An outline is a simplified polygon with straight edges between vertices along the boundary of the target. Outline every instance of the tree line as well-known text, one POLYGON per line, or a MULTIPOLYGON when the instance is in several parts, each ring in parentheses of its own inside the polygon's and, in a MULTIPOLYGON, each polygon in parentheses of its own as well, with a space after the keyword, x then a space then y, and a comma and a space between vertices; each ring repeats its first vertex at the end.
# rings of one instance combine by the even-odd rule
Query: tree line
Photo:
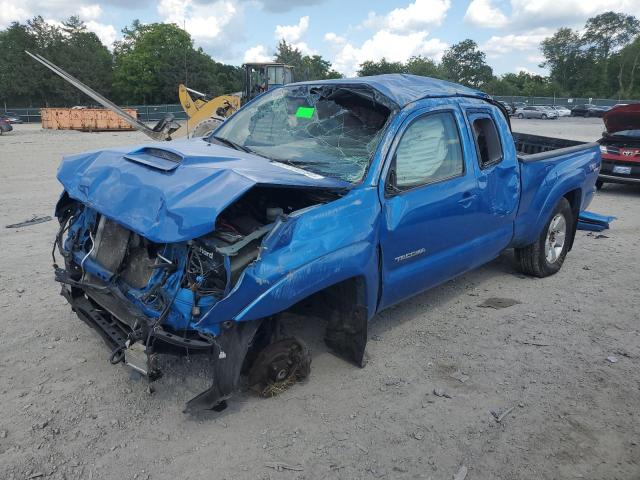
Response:
MULTIPOLYGON (((182 83, 213 96, 242 90, 242 68, 217 62, 200 48, 196 48, 190 35, 177 25, 160 23, 143 24, 136 20, 122 31, 122 37, 110 51, 78 17, 71 17, 59 25, 46 22, 42 17, 36 17, 24 23, 15 22, 0 33, 0 101, 13 107, 30 106, 69 106, 88 102, 83 94, 25 55, 24 50, 39 53, 104 95, 123 105, 176 103, 177 99, 177 84, 182 83)), ((404 62, 391 62, 384 58, 378 61, 364 61, 356 74, 361 76, 385 73, 407 73, 445 79, 483 90, 496 95, 640 98, 640 21, 633 16, 612 12, 607 12, 588 19, 583 30, 561 28, 543 41, 540 47, 544 60, 540 65, 549 69, 548 77, 524 72, 496 76, 486 60, 486 55, 472 39, 466 39, 450 47, 439 62, 423 56, 415 56, 404 62)), ((330 62, 319 55, 306 55, 282 39, 276 49, 274 60, 294 66, 295 80, 310 80, 342 77, 340 73, 332 69, 330 62)))

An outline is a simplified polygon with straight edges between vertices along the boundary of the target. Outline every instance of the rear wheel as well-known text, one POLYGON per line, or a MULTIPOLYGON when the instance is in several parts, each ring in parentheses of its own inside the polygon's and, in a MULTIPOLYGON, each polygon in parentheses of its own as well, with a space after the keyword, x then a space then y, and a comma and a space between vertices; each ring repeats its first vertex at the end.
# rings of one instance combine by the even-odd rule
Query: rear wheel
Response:
POLYGON ((541 118, 544 120, 545 120, 549 117, 545 114, 542 114, 541 118))
POLYGON ((515 248, 516 259, 522 272, 537 277, 545 277, 554 274, 560 270, 569 248, 571 236, 574 232, 575 219, 569 203, 566 198, 562 198, 555 207, 549 220, 537 240, 532 244, 522 248, 515 248))
POLYGON ((601 180, 597 180, 595 184, 597 190, 601 190, 604 184, 605 183, 601 180))
POLYGON ((523 119, 524 117, 525 116, 521 113, 520 112, 517 116, 519 119, 523 119))

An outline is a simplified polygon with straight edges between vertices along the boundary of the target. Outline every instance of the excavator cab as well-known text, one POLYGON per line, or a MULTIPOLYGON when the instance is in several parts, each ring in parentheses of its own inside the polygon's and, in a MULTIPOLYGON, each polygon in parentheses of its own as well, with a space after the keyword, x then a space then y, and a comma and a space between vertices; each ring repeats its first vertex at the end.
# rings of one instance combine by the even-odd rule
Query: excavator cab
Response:
POLYGON ((293 82, 293 67, 282 63, 248 63, 243 65, 245 73, 244 83, 243 102, 244 103, 254 98, 267 90, 293 82))

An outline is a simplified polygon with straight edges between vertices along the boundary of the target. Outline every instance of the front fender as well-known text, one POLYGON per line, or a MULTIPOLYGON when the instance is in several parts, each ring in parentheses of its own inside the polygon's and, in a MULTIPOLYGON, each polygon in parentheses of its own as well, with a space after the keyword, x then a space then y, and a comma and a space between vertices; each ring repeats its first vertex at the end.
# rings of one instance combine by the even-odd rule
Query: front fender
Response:
POLYGON ((211 331, 213 325, 226 320, 246 321, 269 316, 284 310, 317 291, 350 278, 361 277, 365 279, 368 316, 372 316, 376 308, 378 285, 378 262, 377 253, 380 207, 376 188, 362 187, 351 191, 342 198, 295 213, 279 223, 263 240, 260 257, 245 269, 237 283, 228 296, 217 303, 194 327, 203 332, 211 331))
POLYGON ((366 294, 366 305, 369 319, 375 313, 378 291, 378 262, 376 245, 363 240, 330 253, 288 273, 252 302, 234 318, 238 321, 247 321, 267 317, 286 309, 317 292, 348 279, 355 277, 364 277, 366 294))

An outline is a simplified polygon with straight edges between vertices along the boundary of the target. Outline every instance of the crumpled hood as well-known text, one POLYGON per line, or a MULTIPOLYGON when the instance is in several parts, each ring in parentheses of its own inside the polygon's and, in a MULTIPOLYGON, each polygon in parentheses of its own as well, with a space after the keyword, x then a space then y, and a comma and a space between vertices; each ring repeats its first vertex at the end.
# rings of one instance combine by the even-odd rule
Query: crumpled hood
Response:
POLYGON ((640 104, 631 104, 615 107, 603 114, 603 120, 607 133, 611 135, 621 131, 630 130, 640 130, 640 104))
POLYGON ((213 231, 217 214, 256 184, 302 187, 347 188, 350 183, 314 174, 251 154, 208 143, 200 139, 171 142, 170 146, 164 143, 153 143, 133 148, 111 149, 80 154, 64 157, 56 176, 70 196, 156 243, 169 243, 193 239, 213 231))

